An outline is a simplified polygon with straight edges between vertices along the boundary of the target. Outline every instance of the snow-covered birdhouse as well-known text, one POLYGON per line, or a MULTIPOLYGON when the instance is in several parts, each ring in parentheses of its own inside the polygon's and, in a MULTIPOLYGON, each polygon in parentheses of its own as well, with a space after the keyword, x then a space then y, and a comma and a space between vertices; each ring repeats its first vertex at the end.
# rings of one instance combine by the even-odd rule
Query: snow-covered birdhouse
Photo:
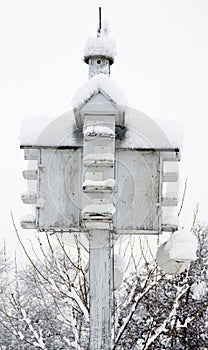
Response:
POLYGON ((160 268, 166 273, 175 275, 180 273, 187 269, 191 261, 196 260, 197 241, 196 237, 189 233, 183 230, 177 231, 172 234, 169 239, 160 246, 157 251, 156 259, 160 268))
POLYGON ((72 101, 76 122, 77 128, 80 129, 83 127, 85 117, 90 115, 94 117, 95 121, 93 122, 99 125, 99 121, 102 125, 102 118, 105 117, 105 120, 109 118, 114 114, 116 118, 116 127, 123 129, 125 124, 125 113, 126 109, 127 101, 124 94, 115 85, 111 79, 107 75, 99 73, 98 74, 86 82, 78 91, 74 97, 72 101))
POLYGON ((30 118, 23 121, 20 136, 21 147, 25 153, 25 158, 28 162, 28 169, 23 172, 23 176, 27 180, 28 192, 22 194, 22 202, 33 205, 35 217, 28 217, 22 219, 22 228, 36 228, 40 231, 63 232, 84 232, 91 227, 113 230, 117 234, 157 234, 163 231, 173 231, 177 229, 177 225, 172 225, 166 221, 165 217, 170 216, 177 203, 177 183, 178 177, 177 164, 180 159, 181 127, 176 123, 155 121, 135 109, 128 107, 126 97, 113 82, 109 75, 109 67, 113 63, 116 52, 114 42, 108 35, 108 27, 104 26, 99 36, 93 39, 89 39, 85 48, 84 60, 88 63, 90 79, 79 89, 72 100, 73 110, 57 118, 30 118))
MULTIPOLYGON (((167 193, 169 184, 177 187, 177 163, 180 158, 179 145, 178 139, 171 135, 175 124, 168 123, 168 125, 157 123, 138 111, 128 107, 125 120, 125 133, 122 137, 116 136, 114 141, 113 130, 111 122, 107 115, 100 115, 100 119, 96 120, 96 114, 85 115, 85 121, 89 121, 81 131, 74 119, 73 110, 57 118, 27 118, 23 121, 20 135, 21 147, 25 153, 25 158, 28 162, 28 169, 23 171, 23 176, 27 181, 28 192, 22 195, 23 202, 34 205, 35 217, 29 224, 27 216, 24 227, 31 228, 35 226, 39 231, 60 231, 69 232, 83 231, 82 220, 94 213, 87 213, 87 208, 95 209, 95 199, 105 208, 109 207, 111 211, 111 227, 119 234, 137 233, 154 234, 164 231, 173 231, 177 229, 176 223, 168 222, 167 218, 177 203, 177 196, 167 193), (90 193, 94 193, 96 197, 93 201, 86 202, 83 210, 83 196, 89 199, 90 193), (113 198, 110 203, 116 203, 116 212, 104 199, 113 198), (83 154, 83 142, 88 142, 87 149, 89 154, 83 154), (82 219, 82 212, 87 214, 82 219), (174 171, 168 169, 174 166, 174 171), (115 141, 115 154, 113 147, 115 141), (83 164, 85 168, 83 173, 83 164)), ((100 100, 106 99, 111 107, 115 108, 104 95, 98 94, 100 100)), ((82 107, 87 109, 87 104, 82 107)))
POLYGON ((109 36, 109 27, 107 21, 104 21, 102 28, 98 32, 97 37, 90 37, 87 41, 84 50, 84 60, 89 66, 89 77, 90 79, 94 76, 100 73, 110 76, 110 67, 113 63, 115 57, 117 53, 116 51, 116 47, 114 39, 109 36))

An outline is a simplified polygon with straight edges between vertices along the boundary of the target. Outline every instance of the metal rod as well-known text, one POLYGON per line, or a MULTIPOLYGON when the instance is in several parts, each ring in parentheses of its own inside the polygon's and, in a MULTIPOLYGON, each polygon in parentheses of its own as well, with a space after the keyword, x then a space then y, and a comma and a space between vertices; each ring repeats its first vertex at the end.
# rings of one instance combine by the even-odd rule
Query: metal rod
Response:
POLYGON ((101 16, 101 7, 99 7, 99 23, 98 32, 98 36, 102 35, 101 34, 101 27, 102 23, 101 16))

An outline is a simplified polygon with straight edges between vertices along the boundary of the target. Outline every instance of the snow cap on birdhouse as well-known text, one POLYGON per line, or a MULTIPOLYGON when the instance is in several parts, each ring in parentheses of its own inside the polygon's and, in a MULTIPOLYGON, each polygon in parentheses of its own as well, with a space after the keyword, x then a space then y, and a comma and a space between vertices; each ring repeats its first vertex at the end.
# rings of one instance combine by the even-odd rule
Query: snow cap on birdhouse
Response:
POLYGON ((80 129, 82 128, 85 115, 93 115, 102 116, 115 115, 116 119, 116 125, 122 127, 124 126, 125 120, 125 115, 127 100, 125 96, 117 86, 113 82, 110 77, 109 77, 104 74, 98 74, 91 79, 86 82, 76 93, 72 100, 72 104, 74 112, 77 127, 80 129))
POLYGON ((110 32, 107 19, 102 22, 101 17, 101 8, 99 8, 99 24, 97 32, 97 37, 91 37, 87 40, 84 51, 84 60, 89 66, 89 81, 77 92, 72 101, 77 128, 81 131, 84 123, 83 122, 85 115, 100 115, 104 116, 115 115, 116 117, 116 126, 119 127, 124 128, 124 118, 127 101, 123 94, 113 83, 110 78, 110 65, 114 62, 114 58, 116 54, 115 41, 109 37, 109 32, 110 32))
POLYGON ((172 234, 169 239, 160 246, 157 251, 156 259, 160 268, 166 273, 175 275, 180 273, 184 271, 189 266, 190 262, 196 259, 197 242, 197 238, 192 234, 188 233, 184 230, 180 230, 182 231, 177 231, 172 234))
POLYGON ((97 32, 97 37, 89 37, 86 43, 84 50, 84 60, 89 66, 89 78, 91 78, 95 75, 102 73, 108 76, 110 75, 110 65, 112 65, 114 61, 114 58, 117 54, 116 50, 115 41, 109 35, 110 31, 107 19, 102 22, 101 17, 101 8, 99 8, 99 24, 97 32))

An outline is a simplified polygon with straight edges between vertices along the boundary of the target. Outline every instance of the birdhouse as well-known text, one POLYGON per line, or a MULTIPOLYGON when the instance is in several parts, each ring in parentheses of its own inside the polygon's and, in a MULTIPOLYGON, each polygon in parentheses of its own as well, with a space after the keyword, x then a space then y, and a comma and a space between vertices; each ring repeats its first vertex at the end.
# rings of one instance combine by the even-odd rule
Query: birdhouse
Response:
POLYGON ((182 230, 178 231, 171 235, 169 239, 160 246, 157 251, 156 259, 160 268, 166 273, 175 275, 180 273, 187 269, 191 261, 195 260, 196 258, 197 241, 196 237, 182 230))
MULTIPOLYGON (((29 191, 21 196, 24 203, 34 205, 36 228, 41 231, 65 231, 82 232, 85 228, 85 219, 93 216, 94 209, 98 210, 98 216, 102 217, 102 208, 106 220, 106 216, 111 217, 109 226, 119 234, 137 233, 156 234, 164 230, 171 231, 177 229, 176 225, 167 224, 167 210, 171 211, 177 204, 177 196, 171 194, 167 195, 166 191, 169 184, 177 184, 177 171, 165 171, 166 164, 173 166, 180 160, 180 152, 175 143, 171 143, 170 138, 160 126, 152 122, 156 138, 149 134, 151 120, 140 112, 126 107, 125 130, 122 139, 118 136, 114 136, 114 128, 112 124, 112 114, 119 116, 118 110, 102 92, 97 92, 94 98, 90 97, 88 102, 82 104, 79 115, 86 123, 78 128, 72 111, 65 114, 46 123, 46 126, 40 129, 41 122, 37 117, 23 121, 21 136, 21 147, 25 153, 25 158, 28 162, 28 169, 23 172, 23 177, 26 179, 29 191), (100 100, 101 113, 93 113, 94 105, 91 110, 91 102, 100 100), (83 152, 83 142, 86 143, 87 154, 83 152), (104 100, 107 107, 103 113, 104 100), (28 133, 28 125, 32 127, 28 133), (89 199, 93 193, 93 200, 89 199), (116 207, 116 213, 112 206, 116 207)), ((96 103, 96 109, 99 109, 99 103, 96 103)))
POLYGON ((104 25, 97 38, 90 38, 85 46, 84 60, 89 66, 89 79, 77 92, 72 101, 73 110, 57 118, 52 119, 36 118, 25 120, 22 125, 20 141, 25 153, 25 158, 28 162, 28 169, 23 172, 23 177, 27 180, 28 192, 22 194, 22 202, 33 206, 35 215, 29 222, 27 218, 22 220, 22 227, 36 228, 40 231, 55 232, 85 232, 92 228, 99 228, 112 230, 117 234, 157 234, 163 231, 176 231, 177 226, 168 224, 163 219, 171 214, 178 202, 177 193, 177 163, 180 159, 180 142, 178 138, 180 129, 169 122, 165 125, 155 121, 135 109, 128 107, 126 97, 114 83, 110 77, 110 67, 114 61, 116 53, 114 41, 108 36, 108 27, 104 25), (168 190, 175 185, 175 192, 168 190))
MULTIPOLYGON (((116 54, 115 43, 109 36, 108 26, 101 26, 101 8, 100 10, 100 22, 97 38, 90 38, 85 46, 84 61, 89 65, 89 80, 81 87, 72 100, 73 110, 57 118, 49 120, 36 118, 24 121, 21 131, 21 147, 24 151, 28 166, 27 170, 23 171, 23 176, 27 181, 28 191, 22 194, 22 202, 33 206, 34 216, 28 215, 20 221, 23 228, 52 233, 61 233, 68 237, 72 233, 79 233, 81 237, 86 236, 89 244, 90 304, 90 349, 112 348, 111 339, 111 292, 119 287, 123 278, 122 259, 112 258, 113 237, 129 234, 157 235, 165 231, 174 231, 178 227, 170 225, 163 219, 171 214, 177 203, 177 163, 180 159, 180 143, 175 136, 179 134, 179 128, 173 133, 174 128, 168 120, 168 128, 138 111, 128 107, 125 96, 110 78, 110 69, 116 54)), ((169 249, 162 261, 171 258, 169 249)), ((166 254, 166 245, 162 251, 166 254)))
POLYGON ((90 121, 92 125, 97 123, 98 126, 107 121, 107 118, 111 124, 110 116, 115 116, 116 122, 116 129, 123 129, 125 124, 125 114, 127 102, 126 98, 123 94, 105 74, 101 74, 99 70, 99 73, 91 79, 80 88, 77 93, 72 100, 72 104, 74 108, 74 113, 76 121, 76 125, 78 129, 82 129, 84 124, 84 118, 91 116, 90 121), (101 118, 105 118, 104 120, 101 118))
POLYGON ((101 73, 110 76, 110 67, 114 62, 114 58, 116 55, 116 51, 114 39, 109 36, 109 28, 108 23, 104 20, 103 26, 99 28, 97 33, 97 37, 90 37, 87 41, 84 50, 84 60, 89 66, 89 77, 90 79, 94 76, 101 73))

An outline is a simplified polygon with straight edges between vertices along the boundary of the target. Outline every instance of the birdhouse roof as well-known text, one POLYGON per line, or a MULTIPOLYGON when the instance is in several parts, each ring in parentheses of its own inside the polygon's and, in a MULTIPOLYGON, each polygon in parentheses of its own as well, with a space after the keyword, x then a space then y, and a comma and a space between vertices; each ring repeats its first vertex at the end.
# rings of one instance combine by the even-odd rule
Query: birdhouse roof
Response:
POLYGON ((84 60, 87 62, 89 58, 95 56, 95 57, 100 56, 101 56, 105 57, 109 59, 113 62, 116 55, 117 55, 115 43, 114 39, 111 38, 107 36, 103 36, 99 37, 89 37, 86 43, 84 50, 84 60))
MULTIPOLYGON (((126 126, 126 132, 122 140, 116 139, 116 148, 135 149, 165 149, 169 150, 179 148, 181 148, 183 132, 181 124, 177 122, 168 120, 167 121, 153 120, 138 110, 131 108, 127 108, 125 128, 126 126)), ((74 147, 82 147, 83 143, 83 136, 81 131, 76 126, 74 114, 72 110, 56 118, 42 117, 32 117, 23 119, 20 131, 20 142, 22 148, 51 147, 61 148, 74 147)))
POLYGON ((98 74, 93 77, 86 82, 77 92, 74 96, 72 100, 72 105, 74 109, 78 109, 82 107, 89 99, 97 93, 100 92, 104 94, 108 99, 114 103, 120 105, 125 106, 127 105, 127 101, 126 97, 118 87, 113 83, 112 79, 104 74, 98 74))
POLYGON ((89 58, 92 57, 96 57, 100 56, 105 57, 110 60, 110 63, 113 63, 114 59, 117 54, 116 49, 116 45, 114 39, 109 36, 110 32, 108 21, 105 18, 99 31, 97 37, 89 37, 86 43, 84 50, 84 61, 88 63, 89 58))

